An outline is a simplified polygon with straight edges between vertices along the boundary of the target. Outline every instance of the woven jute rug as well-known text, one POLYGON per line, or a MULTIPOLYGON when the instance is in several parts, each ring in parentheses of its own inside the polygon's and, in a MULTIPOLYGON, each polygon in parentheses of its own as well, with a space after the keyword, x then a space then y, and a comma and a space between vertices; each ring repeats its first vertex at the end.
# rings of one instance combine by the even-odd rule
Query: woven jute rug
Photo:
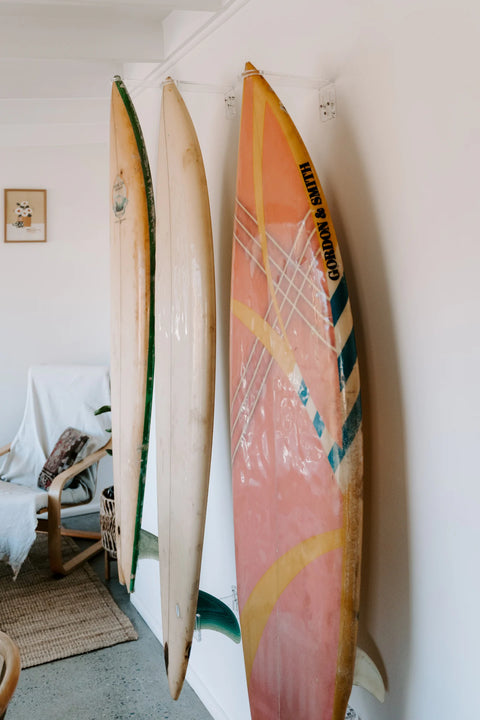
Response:
MULTIPOLYGON (((7 633, 19 646, 23 668, 41 664, 137 639, 137 634, 130 621, 117 605, 99 578, 87 563, 74 570, 70 575, 62 578, 52 578, 48 562, 47 537, 39 535, 14 582, 12 572, 7 563, 0 563, 0 629, 7 633)), ((64 538, 66 559, 78 549, 70 538, 64 538)))

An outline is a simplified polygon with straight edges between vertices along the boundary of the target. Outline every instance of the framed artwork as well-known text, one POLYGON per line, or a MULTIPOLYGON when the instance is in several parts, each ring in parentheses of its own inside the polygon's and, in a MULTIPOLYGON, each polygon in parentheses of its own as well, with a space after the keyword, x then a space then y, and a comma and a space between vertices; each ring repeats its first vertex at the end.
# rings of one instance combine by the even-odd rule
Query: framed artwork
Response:
POLYGON ((46 227, 47 223, 46 206, 46 189, 4 189, 4 212, 5 218, 4 241, 9 243, 22 242, 46 242, 46 227))

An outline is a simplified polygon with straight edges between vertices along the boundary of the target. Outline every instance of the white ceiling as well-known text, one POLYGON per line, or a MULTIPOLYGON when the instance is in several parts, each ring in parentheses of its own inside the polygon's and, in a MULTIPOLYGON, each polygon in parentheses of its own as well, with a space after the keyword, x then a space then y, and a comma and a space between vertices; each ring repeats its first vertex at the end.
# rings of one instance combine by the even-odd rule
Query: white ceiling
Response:
MULTIPOLYGON (((213 16, 228 4, 227 0, 0 0, 0 101, 7 99, 81 97, 102 97, 109 92, 112 76, 121 70, 123 63, 148 63, 161 64, 172 49, 165 35, 165 20, 176 16, 185 17, 185 27, 195 27, 195 18, 200 23, 213 16)), ((5 120, 0 117, 0 124, 5 120)))
POLYGON ((137 81, 163 65, 184 42, 191 42, 197 32, 238 0, 0 0, 0 147, 51 145, 106 142, 108 138, 110 94, 113 75, 123 75, 131 94, 140 88, 137 81))

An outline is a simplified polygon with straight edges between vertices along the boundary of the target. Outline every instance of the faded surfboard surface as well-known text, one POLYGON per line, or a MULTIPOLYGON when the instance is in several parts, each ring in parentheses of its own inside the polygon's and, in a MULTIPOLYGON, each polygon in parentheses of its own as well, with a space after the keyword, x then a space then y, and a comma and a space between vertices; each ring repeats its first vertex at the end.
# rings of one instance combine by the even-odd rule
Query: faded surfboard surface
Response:
POLYGON ((361 542, 363 453, 362 448, 360 384, 351 311, 340 252, 326 200, 312 162, 295 127, 277 96, 253 66, 247 63, 244 81, 238 165, 232 268, 230 364, 231 439, 238 590, 246 671, 252 720, 343 720, 353 679, 357 626, 361 542))
POLYGON ((134 108, 123 81, 117 76, 112 84, 110 122, 110 246, 111 268, 111 385, 113 468, 116 504, 116 527, 119 581, 133 592, 138 554, 138 540, 143 504, 152 402, 154 353, 153 317, 155 254, 155 215, 151 174, 141 128, 134 108))
POLYGON ((181 692, 187 668, 195 625, 209 479, 213 425, 215 374, 215 297, 213 249, 209 201, 202 155, 193 123, 174 81, 164 83, 160 124, 157 194, 156 356, 155 380, 156 392, 156 429, 158 528, 163 639, 170 694, 175 700, 181 692))

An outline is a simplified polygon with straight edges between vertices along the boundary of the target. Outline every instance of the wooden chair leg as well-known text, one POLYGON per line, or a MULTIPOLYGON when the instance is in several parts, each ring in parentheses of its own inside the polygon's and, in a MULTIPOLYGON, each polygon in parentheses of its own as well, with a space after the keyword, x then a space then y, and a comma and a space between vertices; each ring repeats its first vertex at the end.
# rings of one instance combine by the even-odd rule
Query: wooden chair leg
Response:
POLYGON ((69 573, 81 564, 101 551, 102 547, 101 536, 99 532, 94 533, 87 531, 68 530, 62 527, 61 522, 61 506, 59 502, 51 501, 49 497, 48 516, 48 548, 50 567, 53 574, 64 575, 69 573), (63 561, 62 550, 62 536, 76 537, 86 539, 95 539, 98 541, 66 562, 63 561))
POLYGON ((53 501, 49 496, 48 509, 48 517, 47 521, 48 527, 48 549, 51 572, 54 573, 63 574, 63 561, 61 547, 62 540, 61 533, 61 506, 59 502, 53 501))
POLYGON ((84 550, 66 562, 63 562, 61 551, 58 555, 54 545, 51 552, 49 547, 49 554, 50 566, 52 573, 64 576, 71 572, 80 565, 90 559, 97 554, 101 552, 103 548, 101 540, 97 541, 84 550))

